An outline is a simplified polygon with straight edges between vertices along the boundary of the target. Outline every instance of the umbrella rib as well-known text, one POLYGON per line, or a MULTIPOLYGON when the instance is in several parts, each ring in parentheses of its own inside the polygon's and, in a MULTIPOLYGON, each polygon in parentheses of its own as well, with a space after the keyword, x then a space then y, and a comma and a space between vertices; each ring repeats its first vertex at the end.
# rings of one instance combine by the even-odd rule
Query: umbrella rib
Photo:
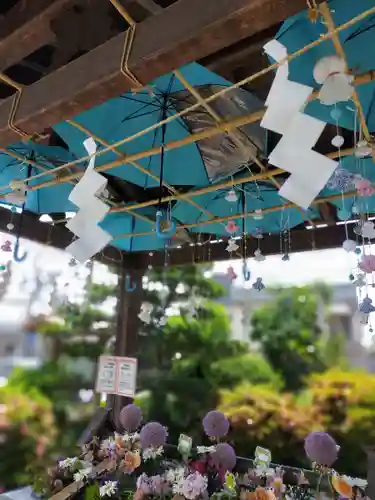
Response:
MULTIPOLYGON (((200 94, 187 80, 178 69, 173 72, 176 76, 197 101, 201 106, 203 106, 206 110, 219 125, 222 125, 223 121, 219 114, 206 102, 200 94)), ((233 141, 240 149, 246 155, 250 154, 238 138, 232 130, 228 130, 224 132, 226 132, 233 141)), ((254 162, 260 169, 263 172, 267 171, 267 169, 259 159, 256 155, 250 159, 254 162)), ((276 179, 271 175, 269 178, 274 185, 280 190, 280 185, 276 179)), ((299 207, 298 209, 305 219, 305 211, 299 207)), ((307 219, 310 224, 314 226, 313 221, 307 219)))
MULTIPOLYGON (((111 150, 118 156, 122 158, 126 159, 126 156, 116 148, 111 146, 106 140, 94 134, 89 130, 85 127, 78 123, 73 120, 67 120, 66 122, 90 136, 95 140, 111 150)), ((154 179, 155 181, 160 182, 160 178, 149 171, 136 162, 131 160, 130 164, 134 166, 138 170, 150 177, 154 179)), ((192 200, 191 201, 188 197, 185 201, 199 209, 203 213, 205 213, 211 217, 214 215, 207 211, 192 200)), ((163 181, 163 186, 169 190, 173 195, 179 195, 178 191, 174 187, 163 181)), ((155 222, 150 219, 142 216, 143 220, 147 220, 149 222, 153 224, 155 222)), ((135 211, 132 215, 139 216, 135 211)), ((129 210, 126 210, 130 213, 133 213, 129 210)))
MULTIPOLYGON (((325 1, 319 7, 320 12, 325 22, 328 32, 332 34, 332 41, 334 45, 336 51, 339 56, 345 63, 347 72, 349 69, 348 64, 345 52, 338 35, 336 31, 336 27, 333 20, 330 9, 325 1)), ((366 140, 370 142, 371 140, 371 136, 368 129, 363 109, 357 92, 353 85, 353 92, 352 96, 355 106, 357 110, 358 116, 363 133, 366 140)))
POLYGON ((122 95, 118 97, 121 99, 124 99, 136 102, 136 103, 153 106, 159 109, 159 105, 155 104, 156 103, 140 100, 139 100, 133 97, 131 97, 125 94, 122 95))

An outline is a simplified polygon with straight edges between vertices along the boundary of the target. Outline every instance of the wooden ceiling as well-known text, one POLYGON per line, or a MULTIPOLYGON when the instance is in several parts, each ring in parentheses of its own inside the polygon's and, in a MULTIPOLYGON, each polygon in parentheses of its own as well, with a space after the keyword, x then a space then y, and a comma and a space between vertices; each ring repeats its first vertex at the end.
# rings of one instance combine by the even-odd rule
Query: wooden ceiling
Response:
MULTIPOLYGON (((22 130, 31 135, 44 132, 42 140, 50 144, 59 144, 59 139, 50 128, 51 124, 70 118, 80 112, 131 89, 132 83, 119 71, 124 42, 124 32, 129 26, 109 0, 1 0, 0 5, 0 71, 24 87, 14 122, 22 130)), ((282 21, 306 8, 306 0, 202 0, 119 0, 137 24, 129 65, 140 81, 145 83, 187 63, 197 61, 231 81, 235 82, 266 67, 268 62, 262 51, 262 46, 276 35, 282 21)), ((8 125, 15 89, 6 83, 0 83, 0 146, 5 147, 21 138, 8 125)), ((264 100, 274 76, 271 72, 253 81, 247 88, 264 100)), ((328 125, 316 149, 326 154, 332 150, 330 142, 337 131, 328 125)), ((332 205, 321 204, 322 222, 333 223, 337 217, 332 205)), ((125 200, 143 201, 132 187, 121 186, 119 197, 125 200)), ((344 147, 353 147, 353 133, 341 132, 346 141, 344 147)), ((306 240, 306 249, 311 247, 310 242, 306 240)), ((327 246, 332 246, 331 238, 327 246)))

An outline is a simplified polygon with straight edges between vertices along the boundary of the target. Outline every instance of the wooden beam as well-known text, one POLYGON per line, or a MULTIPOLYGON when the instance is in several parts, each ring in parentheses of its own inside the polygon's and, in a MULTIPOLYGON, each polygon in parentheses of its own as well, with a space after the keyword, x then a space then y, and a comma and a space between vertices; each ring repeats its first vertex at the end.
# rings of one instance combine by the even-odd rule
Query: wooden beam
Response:
MULTIPOLYGON (((138 24, 132 49, 129 66, 138 79, 146 84, 153 79, 185 64, 202 58, 251 35, 266 29, 271 26, 306 8, 306 0, 205 0, 203 9, 201 0, 180 0, 159 14, 149 18, 138 24)), ((130 89, 133 85, 120 71, 120 65, 124 44, 124 35, 121 34, 72 62, 24 89, 16 115, 15 123, 18 127, 31 135, 118 95, 130 89)), ((8 127, 8 119, 12 104, 11 98, 4 101, 0 107, 0 145, 5 146, 18 140, 20 136, 8 127)))
MULTIPOLYGON (((26 239, 53 247, 64 250, 72 241, 73 234, 67 230, 63 224, 55 224, 52 228, 50 223, 43 223, 38 220, 38 216, 25 212, 23 217, 21 231, 21 237, 26 239)), ((7 209, 0 207, 0 232, 9 233, 16 237, 21 220, 20 214, 12 213, 7 209), (14 225, 14 229, 8 231, 7 226, 11 219, 14 225)), ((107 265, 119 263, 121 259, 127 261, 127 254, 121 252, 117 249, 109 246, 105 249, 104 254, 98 254, 95 259, 107 265)))
POLYGON ((55 40, 55 35, 51 29, 50 24, 51 20, 61 11, 75 0, 21 0, 0 20, 0 71, 3 71, 43 46, 50 43, 55 40))
POLYGON ((133 0, 137 3, 142 6, 145 10, 154 15, 158 14, 163 11, 163 8, 159 5, 153 0, 133 0))

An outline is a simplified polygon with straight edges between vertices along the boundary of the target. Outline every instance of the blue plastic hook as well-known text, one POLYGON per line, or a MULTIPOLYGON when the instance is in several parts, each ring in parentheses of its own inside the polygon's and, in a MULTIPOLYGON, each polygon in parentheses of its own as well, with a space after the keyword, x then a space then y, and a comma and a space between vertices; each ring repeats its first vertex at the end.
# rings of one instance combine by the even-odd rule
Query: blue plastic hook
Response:
POLYGON ((172 220, 169 221, 169 229, 163 231, 161 227, 163 214, 161 211, 157 211, 156 216, 156 233, 159 238, 168 239, 170 239, 176 231, 176 222, 172 220))
POLYGON ((17 238, 14 248, 13 255, 14 261, 19 263, 24 261, 27 257, 27 252, 24 252, 22 256, 19 256, 19 239, 17 238))
POLYGON ((243 265, 242 269, 243 275, 245 281, 249 281, 251 275, 246 262, 244 262, 243 265))
POLYGON ((133 283, 132 285, 131 281, 131 277, 128 275, 127 274, 125 281, 125 288, 127 292, 132 292, 136 290, 136 284, 133 283))

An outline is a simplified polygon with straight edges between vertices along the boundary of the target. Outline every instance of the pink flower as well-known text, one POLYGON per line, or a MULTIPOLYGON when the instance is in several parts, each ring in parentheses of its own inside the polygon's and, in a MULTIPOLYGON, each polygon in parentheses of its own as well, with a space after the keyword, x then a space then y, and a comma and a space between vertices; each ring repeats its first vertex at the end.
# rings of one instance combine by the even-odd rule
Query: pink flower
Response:
POLYGON ((233 281, 237 278, 237 275, 234 270, 232 266, 229 266, 227 270, 227 275, 230 280, 233 281))
POLYGON ((359 195, 362 196, 371 196, 375 191, 371 184, 371 181, 367 179, 360 179, 355 182, 355 186, 359 195))
POLYGON ((361 260, 358 266, 361 270, 367 273, 372 273, 375 269, 375 256, 371 255, 364 255, 361 260))
POLYGON ((225 228, 227 232, 231 234, 232 233, 236 232, 238 230, 238 226, 236 224, 233 220, 229 220, 225 227, 225 228))

